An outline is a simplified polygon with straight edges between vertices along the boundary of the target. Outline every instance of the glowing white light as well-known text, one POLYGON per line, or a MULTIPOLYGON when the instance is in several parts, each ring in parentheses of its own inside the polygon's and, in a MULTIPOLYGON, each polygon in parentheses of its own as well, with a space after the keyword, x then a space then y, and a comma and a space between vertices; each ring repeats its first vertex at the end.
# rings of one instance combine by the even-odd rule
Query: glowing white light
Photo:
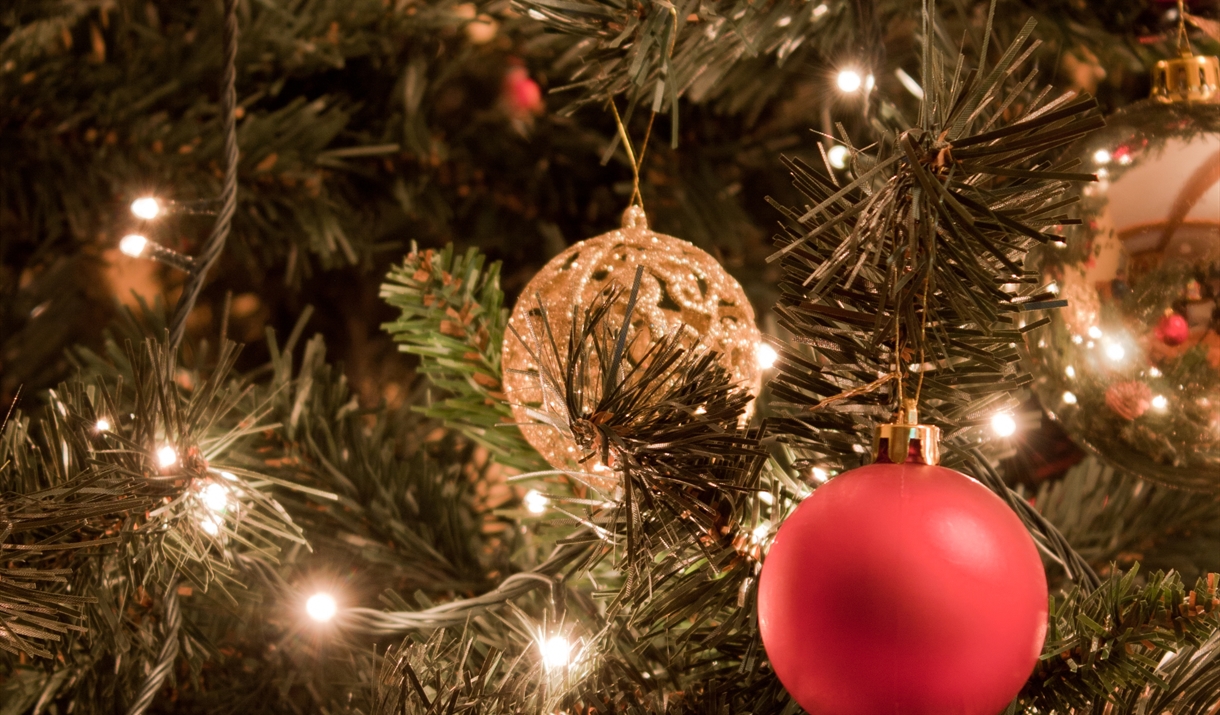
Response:
POLYGON ((1071 379, 1076 377, 1076 372, 1073 366, 1070 365, 1065 368, 1065 373, 1068 378, 1071 379))
POLYGON ((760 500, 765 504, 770 505, 774 505, 774 499, 773 495, 769 492, 763 491, 758 494, 760 500))
POLYGON ((161 447, 157 451, 157 457, 159 464, 162 468, 167 468, 176 464, 178 460, 178 454, 172 446, 166 445, 161 447))
POLYGON ((829 473, 824 469, 820 467, 814 467, 812 470, 812 476, 815 481, 822 482, 826 482, 829 477, 829 473))
POLYGON ((337 611, 337 604, 334 598, 330 595, 323 592, 319 592, 309 597, 305 605, 306 611, 310 618, 320 623, 328 622, 333 618, 337 611))
POLYGON ((865 92, 871 92, 875 85, 875 79, 874 75, 870 73, 866 77, 864 83, 865 92))
POLYGON ((106 418, 101 418, 96 421, 95 426, 96 431, 101 432, 109 431, 111 428, 111 424, 106 418))
POLYGON ((860 74, 854 70, 844 70, 839 72, 836 82, 838 87, 842 92, 849 93, 855 93, 860 89, 864 81, 860 74))
POLYGON ((991 422, 993 431, 1000 437, 1008 437, 1012 435, 1016 432, 1017 426, 1015 420, 1010 414, 1004 413, 994 415, 991 422))
POLYGON ((694 414, 699 415, 706 414, 707 412, 706 407, 700 405, 694 410, 694 414))
POLYGON ((1048 292, 1054 295, 1059 295, 1060 289, 1057 283, 1052 282, 1046 288, 1048 292))
POLYGON ((791 24, 792 18, 789 16, 785 16, 780 18, 777 22, 777 27, 785 27, 791 24))
POLYGON ((546 511, 549 500, 546 496, 535 490, 530 489, 525 495, 524 500, 526 507, 531 513, 540 514, 546 511))
POLYGON ((1067 391, 1062 394, 1062 399, 1064 403, 1069 405, 1073 405, 1077 404, 1077 398, 1074 393, 1067 391))
POLYGON ((206 517, 200 520, 200 527, 208 534, 212 536, 218 536, 220 523, 216 517, 206 517))
POLYGON ((778 357, 776 350, 767 343, 759 343, 756 349, 756 357, 760 368, 765 370, 773 367, 778 357))
POLYGON ((155 218, 161 213, 161 207, 159 201, 153 197, 143 197, 135 200, 131 205, 131 210, 134 215, 141 219, 150 220, 155 218))
POLYGON ((122 238, 119 245, 120 251, 124 254, 131 257, 140 257, 149 242, 144 236, 137 234, 130 234, 122 238))
POLYGON ((1093 153, 1093 158, 1094 162, 1099 165, 1103 165, 1107 164, 1111 161, 1112 157, 1111 153, 1105 149, 1099 149, 1093 153))
POLYGON ((1086 343, 1086 348, 1092 350, 1095 346, 1095 342, 1091 340, 1086 343))
POLYGON ((1074 344, 1081 344, 1083 341, 1083 337, 1079 335, 1073 335, 1071 339, 1074 344))
POLYGON ((201 494, 201 498, 206 507, 213 511, 222 511, 227 507, 228 501, 228 489, 221 484, 213 482, 205 487, 201 494))
POLYGON ((1154 409, 1163 410, 1167 408, 1168 402, 1167 397, 1157 394, 1151 400, 1151 405, 1154 409))
POLYGON ((221 477, 229 481, 237 481, 237 477, 233 473, 225 471, 218 472, 221 477))
POLYGON ((544 666, 548 670, 566 667, 571 659, 572 644, 562 636, 554 636, 538 642, 544 666))
POLYGON ((1111 343, 1106 346, 1106 354, 1109 359, 1113 361, 1121 361, 1125 356, 1125 350, 1122 345, 1115 343, 1111 343))
POLYGON ((832 167, 838 169, 842 169, 846 168, 849 151, 847 147, 843 145, 836 144, 829 149, 827 153, 828 160, 832 167))
POLYGON ((818 19, 827 13, 829 10, 828 4, 823 3, 814 7, 811 14, 813 19, 818 19))
POLYGON ((1104 335, 1098 326, 1090 326, 1087 331, 1087 336, 1095 340, 1099 339, 1104 335))
POLYGON ((1148 372, 1151 377, 1160 377, 1162 374, 1159 369, 1155 367, 1151 367, 1148 372))
POLYGON ((770 524, 765 521, 754 528, 752 532, 752 539, 757 543, 761 543, 765 541, 770 531, 770 524))

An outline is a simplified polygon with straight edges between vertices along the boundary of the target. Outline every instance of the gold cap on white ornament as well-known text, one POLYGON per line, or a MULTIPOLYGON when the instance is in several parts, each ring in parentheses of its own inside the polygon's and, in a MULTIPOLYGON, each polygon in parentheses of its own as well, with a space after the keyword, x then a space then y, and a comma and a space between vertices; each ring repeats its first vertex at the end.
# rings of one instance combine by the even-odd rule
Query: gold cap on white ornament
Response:
POLYGON ((908 462, 936 465, 940 462, 940 439, 941 431, 939 427, 919 423, 917 404, 915 399, 906 399, 895 423, 876 425, 873 441, 873 455, 876 462, 902 464, 908 462))

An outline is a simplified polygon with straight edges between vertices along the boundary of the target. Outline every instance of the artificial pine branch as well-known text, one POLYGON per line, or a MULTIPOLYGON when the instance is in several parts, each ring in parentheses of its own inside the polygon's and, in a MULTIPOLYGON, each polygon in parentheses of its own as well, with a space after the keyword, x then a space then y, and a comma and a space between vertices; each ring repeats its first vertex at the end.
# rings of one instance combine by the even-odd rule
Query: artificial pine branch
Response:
POLYGON ((439 420, 491 450, 499 462, 528 472, 540 469, 545 465, 514 424, 501 383, 501 350, 508 318, 499 284, 499 262, 484 268, 485 257, 472 247, 463 255, 456 255, 452 243, 440 252, 413 247, 401 265, 391 271, 381 289, 382 298, 403 312, 397 320, 382 326, 402 344, 402 350, 420 357, 419 371, 448 396, 419 409, 423 414, 439 420))

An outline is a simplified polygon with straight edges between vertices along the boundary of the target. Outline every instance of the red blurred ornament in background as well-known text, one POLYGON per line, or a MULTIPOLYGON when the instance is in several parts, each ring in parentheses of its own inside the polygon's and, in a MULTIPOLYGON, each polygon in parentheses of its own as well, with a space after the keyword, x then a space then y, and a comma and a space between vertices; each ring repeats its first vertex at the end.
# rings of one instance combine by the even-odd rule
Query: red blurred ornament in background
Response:
POLYGON ((918 424, 911 408, 904 424, 880 426, 875 442, 878 463, 843 473, 815 491, 782 525, 766 557, 760 578, 758 612, 763 644, 779 678, 793 698, 810 713, 833 715, 997 715, 1018 693, 1037 663, 1047 628, 1048 596, 1045 575, 1036 547, 1021 521, 999 497, 970 477, 938 465, 938 428, 918 424))
POLYGON ((513 64, 506 72, 502 82, 501 95, 501 102, 510 118, 517 120, 527 120, 538 114, 542 113, 545 107, 540 87, 529 75, 528 70, 519 64, 513 64))
POLYGON ((1158 322, 1154 330, 1155 337, 1166 345, 1175 346, 1183 344, 1189 337, 1189 324, 1185 317, 1173 311, 1167 311, 1158 322))

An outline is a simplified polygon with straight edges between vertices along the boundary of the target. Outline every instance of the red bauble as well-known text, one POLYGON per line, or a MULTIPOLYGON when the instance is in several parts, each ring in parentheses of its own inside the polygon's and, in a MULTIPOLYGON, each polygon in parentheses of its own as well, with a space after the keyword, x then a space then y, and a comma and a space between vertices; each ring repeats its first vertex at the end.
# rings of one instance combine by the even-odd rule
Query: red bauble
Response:
POLYGON ((1177 346, 1185 342, 1189 337, 1189 324, 1185 317, 1175 312, 1170 312, 1162 316, 1154 330, 1155 336, 1166 345, 1177 346))
POLYGON ((503 80, 501 97, 505 108, 510 117, 517 119, 525 119, 537 114, 541 114, 545 107, 540 87, 529 75, 527 70, 523 66, 513 65, 507 70, 503 80))
POLYGON ((1045 574, 1036 547, 1020 520, 1001 499, 971 477, 936 465, 879 463, 844 473, 816 490, 782 525, 766 557, 760 578, 758 612, 763 645, 778 677, 796 701, 813 715, 996 715, 1015 697, 1037 663, 1047 628, 1048 596, 1045 574))

